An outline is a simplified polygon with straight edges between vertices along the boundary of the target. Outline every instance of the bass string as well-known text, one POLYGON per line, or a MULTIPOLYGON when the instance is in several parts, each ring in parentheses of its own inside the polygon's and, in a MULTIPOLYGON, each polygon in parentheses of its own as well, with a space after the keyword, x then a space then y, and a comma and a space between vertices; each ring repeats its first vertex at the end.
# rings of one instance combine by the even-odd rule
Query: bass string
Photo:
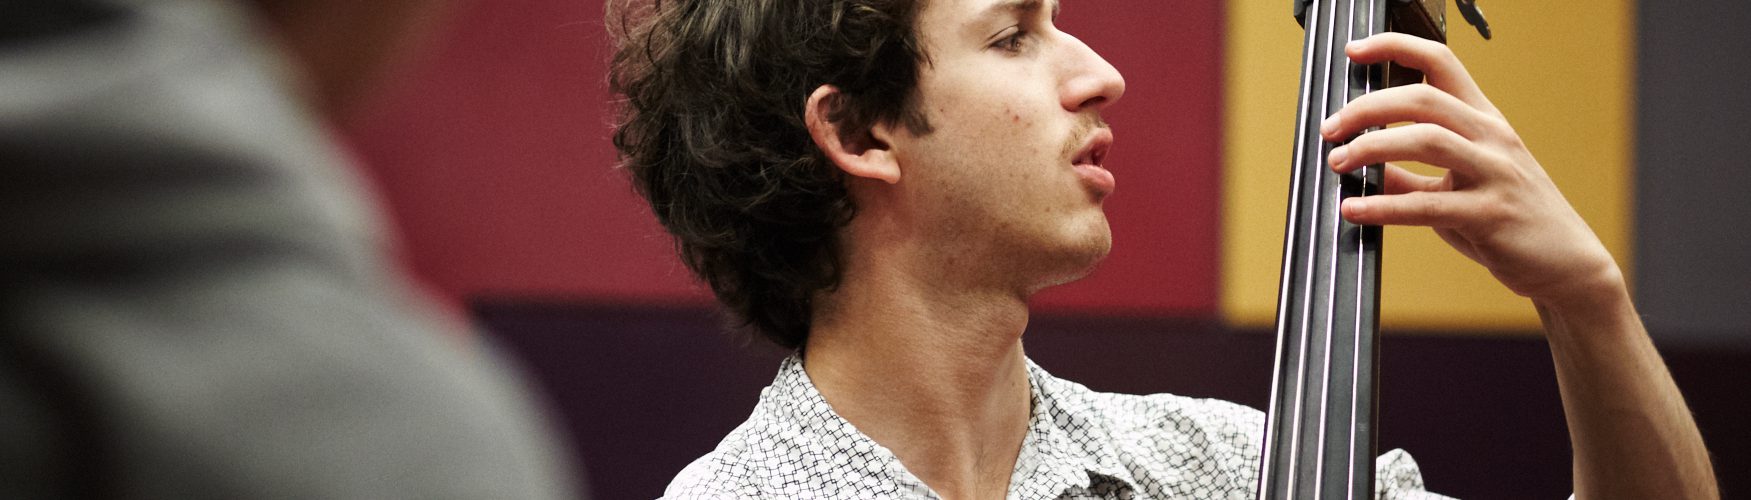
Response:
MULTIPOLYGON (((1328 264, 1325 295, 1324 356, 1320 379, 1321 389, 1316 437, 1317 445, 1314 470, 1314 491, 1324 492, 1326 478, 1326 445, 1329 440, 1332 366, 1337 353, 1332 349, 1336 328, 1336 319, 1338 307, 1337 287, 1340 263, 1338 247, 1341 237, 1342 217, 1337 213, 1341 199, 1341 181, 1326 168, 1326 162, 1320 161, 1311 166, 1321 180, 1330 178, 1332 186, 1320 188, 1322 200, 1326 191, 1334 191, 1329 206, 1322 207, 1322 212, 1329 214, 1331 220, 1328 264)), ((1348 99, 1351 63, 1343 53, 1339 41, 1347 41, 1353 38, 1356 18, 1355 0, 1341 0, 1344 25, 1343 37, 1338 36, 1337 27, 1338 19, 1336 6, 1331 21, 1333 30, 1327 50, 1327 97, 1322 103, 1322 116, 1329 117, 1348 99), (1337 78, 1331 78, 1333 71, 1338 65, 1332 57, 1341 58, 1343 70, 1336 72, 1337 78)), ((1328 152, 1328 146, 1322 140, 1321 145, 1322 154, 1328 152)))
MULTIPOLYGON (((1289 278, 1294 269, 1292 256, 1303 231, 1299 223, 1301 200, 1302 167, 1306 153, 1305 147, 1309 128, 1308 117, 1312 97, 1314 55, 1319 32, 1317 28, 1320 0, 1313 0, 1314 4, 1306 12, 1306 16, 1315 16, 1312 23, 1306 23, 1311 29, 1305 29, 1304 56, 1298 111, 1293 165, 1296 169, 1291 181, 1288 223, 1284 240, 1282 277, 1289 278)), ((1293 281, 1286 281, 1280 289, 1277 323, 1277 345, 1274 351, 1272 384, 1270 400, 1274 404, 1280 400, 1283 380, 1283 358, 1287 350, 1289 302, 1293 281)), ((1267 492, 1265 486, 1270 483, 1277 456, 1275 452, 1280 440, 1275 438, 1281 430, 1283 408, 1273 408, 1267 415, 1265 447, 1259 479, 1259 495, 1261 499, 1267 492)), ((1296 473, 1293 460, 1298 439, 1289 439, 1291 462, 1285 473, 1292 484, 1296 473)), ((1298 436, 1299 419, 1290 419, 1290 437, 1298 436)), ((1304 337, 1301 342, 1304 352, 1305 344, 1304 337)))
MULTIPOLYGON (((1310 118, 1302 122, 1298 137, 1306 139, 1297 153, 1303 156, 1297 160, 1297 179, 1310 174, 1313 178, 1314 210, 1310 222, 1293 219, 1297 225, 1305 228, 1306 263, 1303 267, 1307 276, 1303 285, 1299 336, 1300 350, 1296 366, 1298 374, 1296 396, 1294 400, 1287 483, 1284 487, 1288 497, 1294 497, 1296 488, 1302 485, 1300 478, 1300 448, 1308 385, 1308 360, 1312 329, 1314 296, 1312 273, 1316 272, 1317 248, 1318 195, 1324 191, 1325 178, 1318 170, 1318 165, 1325 159, 1325 146, 1323 140, 1312 135, 1318 132, 1310 118), (1300 152, 1316 150, 1320 153, 1311 157, 1300 152)), ((1320 111, 1317 116, 1320 120, 1330 116, 1332 60, 1337 41, 1337 2, 1324 2, 1323 8, 1317 0, 1308 13, 1316 18, 1307 24, 1312 31, 1318 31, 1322 35, 1314 39, 1323 40, 1324 72, 1319 81, 1324 83, 1319 102, 1320 111)), ((1321 479, 1320 473, 1316 468, 1313 488, 1317 493, 1321 479)), ((1307 80, 1312 80, 1312 70, 1310 66, 1307 80)), ((1307 107, 1311 108, 1311 101, 1305 101, 1307 107)), ((1296 189, 1297 196, 1304 190, 1296 189)))
MULTIPOLYGON (((1352 336, 1351 391, 1351 428, 1355 429, 1355 423, 1361 419, 1358 398, 1362 388, 1361 370, 1363 328, 1363 271, 1366 263, 1366 243, 1371 229, 1366 226, 1358 226, 1359 234, 1356 243, 1356 285, 1354 321, 1355 329, 1352 336)), ((1360 478, 1356 467, 1359 447, 1363 445, 1358 439, 1358 433, 1353 431, 1349 435, 1349 440, 1346 458, 1348 474, 1348 498, 1357 499, 1356 485, 1360 478)), ((1376 0, 1369 0, 1367 35, 1380 33, 1382 27, 1375 25, 1376 21, 1384 18, 1383 5, 1378 5, 1376 0)), ((1374 83, 1380 69, 1380 65, 1370 65, 1367 69, 1367 77, 1363 85, 1364 93, 1372 92, 1374 83)), ((1360 195, 1368 195, 1370 188, 1368 184, 1371 166, 1363 166, 1361 178, 1362 186, 1360 195)))

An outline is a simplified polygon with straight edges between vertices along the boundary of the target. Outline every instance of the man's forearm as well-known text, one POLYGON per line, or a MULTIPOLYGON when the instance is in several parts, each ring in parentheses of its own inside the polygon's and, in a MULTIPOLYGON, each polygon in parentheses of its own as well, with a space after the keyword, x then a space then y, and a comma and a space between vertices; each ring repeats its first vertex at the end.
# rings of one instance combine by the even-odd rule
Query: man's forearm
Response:
POLYGON ((1614 285, 1593 296, 1560 300, 1535 300, 1550 343, 1574 453, 1574 476, 1577 498, 1670 498, 1715 499, 1719 497, 1710 460, 1689 410, 1641 322, 1621 279, 1614 279, 1614 285))

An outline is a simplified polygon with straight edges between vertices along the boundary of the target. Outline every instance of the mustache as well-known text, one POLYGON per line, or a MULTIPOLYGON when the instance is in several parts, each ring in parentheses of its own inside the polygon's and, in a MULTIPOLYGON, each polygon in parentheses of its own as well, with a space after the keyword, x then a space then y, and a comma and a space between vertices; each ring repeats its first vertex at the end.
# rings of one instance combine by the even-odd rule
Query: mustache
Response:
POLYGON ((1063 144, 1061 156, 1066 157, 1077 153, 1081 146, 1085 144, 1090 136, 1096 131, 1110 128, 1103 118, 1098 115, 1082 115, 1085 117, 1078 121, 1072 131, 1071 137, 1063 144))

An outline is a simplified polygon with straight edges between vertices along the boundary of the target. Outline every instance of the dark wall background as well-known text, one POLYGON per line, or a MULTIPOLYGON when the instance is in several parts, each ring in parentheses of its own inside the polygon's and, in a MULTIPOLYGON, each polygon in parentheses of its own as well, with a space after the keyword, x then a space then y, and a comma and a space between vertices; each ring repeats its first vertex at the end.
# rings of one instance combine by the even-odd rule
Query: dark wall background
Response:
POLYGON ((1736 0, 1701 0, 1677 3, 1644 1, 1639 5, 1640 33, 1639 54, 1636 253, 1637 300, 1650 328, 1673 341, 1744 345, 1751 341, 1751 155, 1744 149, 1751 144, 1751 28, 1751 2, 1736 0))
MULTIPOLYGON (((516 300, 478 302, 473 309, 501 342, 528 364, 564 419, 564 429, 583 457, 597 499, 655 498, 679 469, 711 449, 748 414, 785 352, 724 332, 720 318, 708 309, 635 307, 516 300)), ((1418 460, 1431 491, 1466 499, 1565 499, 1571 492, 1568 440, 1548 349, 1541 340, 1516 337, 1397 335, 1388 332, 1381 345, 1379 449, 1405 448, 1418 460)), ((1133 393, 1171 392, 1188 396, 1220 398, 1262 408, 1268 397, 1273 336, 1265 332, 1234 331, 1200 320, 1057 316, 1034 319, 1025 338, 1029 355, 1055 375, 1080 382, 1097 390, 1133 393)), ((1726 499, 1751 496, 1751 426, 1744 425, 1744 369, 1751 352, 1666 344, 1662 349, 1714 454, 1726 499)))

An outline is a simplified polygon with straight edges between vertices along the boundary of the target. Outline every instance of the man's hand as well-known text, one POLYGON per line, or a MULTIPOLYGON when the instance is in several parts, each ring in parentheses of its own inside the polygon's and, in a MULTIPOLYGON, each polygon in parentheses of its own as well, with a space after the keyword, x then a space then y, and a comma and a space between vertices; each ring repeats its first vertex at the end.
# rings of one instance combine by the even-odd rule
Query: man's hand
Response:
POLYGON ((1391 165, 1384 170, 1384 196, 1350 198, 1341 206, 1344 217, 1358 224, 1430 226, 1458 251, 1489 269, 1495 277, 1516 293, 1532 298, 1560 301, 1602 296, 1624 286, 1621 272, 1595 234, 1569 204, 1500 112, 1490 103, 1455 56, 1444 44, 1391 32, 1348 44, 1345 51, 1355 63, 1372 64, 1390 60, 1425 72, 1428 83, 1376 91, 1360 97, 1324 122, 1321 132, 1327 140, 1341 141, 1369 128, 1404 122, 1412 124, 1359 135, 1348 145, 1336 148, 1329 157, 1332 168, 1340 173, 1390 161, 1419 161, 1446 169, 1443 177, 1425 177, 1391 165))
POLYGON ((1350 198, 1340 208, 1347 219, 1360 224, 1429 226, 1463 254, 1485 266, 1507 287, 1534 300, 1549 340, 1574 452, 1575 489, 1577 498, 1718 498, 1712 466, 1690 413, 1634 310, 1620 269, 1588 226, 1570 206, 1500 112, 1489 102, 1447 46, 1402 34, 1383 34, 1349 44, 1345 52, 1356 63, 1371 64, 1391 61, 1425 72, 1428 83, 1377 91, 1358 98, 1322 124, 1324 139, 1337 141, 1356 136, 1350 144, 1334 149, 1328 160, 1337 173, 1390 161, 1421 161, 1447 170, 1443 177, 1425 177, 1388 165, 1382 195, 1350 198), (1362 130, 1405 122, 1411 124, 1357 135, 1362 130))

